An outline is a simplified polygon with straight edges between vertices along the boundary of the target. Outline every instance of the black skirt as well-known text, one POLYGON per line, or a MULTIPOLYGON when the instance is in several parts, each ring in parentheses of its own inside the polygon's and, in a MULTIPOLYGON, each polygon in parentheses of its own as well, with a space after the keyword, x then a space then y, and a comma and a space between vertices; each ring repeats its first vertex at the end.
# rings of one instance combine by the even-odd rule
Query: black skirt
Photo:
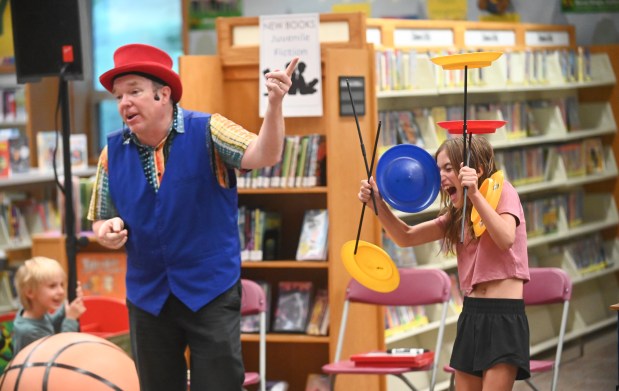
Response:
POLYGON ((481 377, 484 371, 498 364, 505 363, 518 367, 516 380, 522 380, 530 377, 529 326, 524 307, 524 301, 517 299, 497 299, 473 298, 465 297, 462 312, 458 319, 456 339, 454 343, 450 364, 451 368, 473 375, 481 377))

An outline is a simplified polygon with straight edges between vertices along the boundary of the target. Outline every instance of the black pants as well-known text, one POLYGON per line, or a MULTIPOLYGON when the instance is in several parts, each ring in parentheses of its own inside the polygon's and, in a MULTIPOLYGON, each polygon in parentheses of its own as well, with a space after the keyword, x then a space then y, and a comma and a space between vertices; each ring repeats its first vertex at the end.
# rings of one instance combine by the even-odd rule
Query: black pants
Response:
POLYGON ((191 389, 202 391, 241 391, 244 378, 244 370, 241 351, 240 326, 241 281, 195 313, 173 295, 169 297, 159 315, 155 317, 128 302, 132 352, 139 376, 141 391, 187 391, 187 367, 184 355, 187 345, 191 353, 191 389))

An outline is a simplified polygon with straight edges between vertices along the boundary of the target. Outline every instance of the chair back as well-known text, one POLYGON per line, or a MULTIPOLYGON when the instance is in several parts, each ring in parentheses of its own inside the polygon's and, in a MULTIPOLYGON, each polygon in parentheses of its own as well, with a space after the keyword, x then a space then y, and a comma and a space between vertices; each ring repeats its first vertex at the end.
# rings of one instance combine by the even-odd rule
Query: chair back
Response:
MULTIPOLYGON (((408 306, 442 304, 436 343, 434 350, 435 354, 431 370, 430 391, 434 390, 436 379, 436 373, 441 352, 451 287, 451 281, 447 273, 440 269, 399 269, 400 279, 399 285, 394 291, 385 293, 371 290, 353 279, 349 282, 342 312, 342 320, 340 326, 335 356, 335 362, 340 360, 344 342, 350 303, 356 303, 393 306, 408 306)), ((412 385, 408 386, 413 389, 412 385)))
POLYGON ((266 299, 264 291, 260 285, 253 281, 245 279, 241 279, 242 287, 241 315, 251 315, 266 311, 266 299))
POLYGON ((352 302, 366 303, 379 305, 404 306, 424 305, 440 303, 448 301, 450 297, 450 289, 451 283, 449 277, 443 270, 437 269, 400 269, 400 284, 394 291, 386 293, 377 292, 365 287, 355 280, 350 281, 346 295, 346 299, 352 302))
MULTIPOLYGON (((554 391, 557 389, 559 370, 565 335, 569 310, 569 302, 571 298, 572 288, 572 282, 570 277, 563 269, 557 268, 530 268, 530 281, 525 284, 523 293, 525 305, 539 305, 561 303, 563 304, 563 308, 556 351, 554 360, 530 360, 531 371, 545 371, 551 368, 553 373, 550 390, 554 391)), ((525 381, 532 387, 534 387, 529 379, 525 381)))
POLYGON ((572 283, 570 277, 564 270, 557 268, 530 268, 530 281, 524 284, 524 297, 525 305, 538 305, 556 303, 561 303, 570 300, 572 291, 572 283))
POLYGON ((80 322, 82 331, 97 333, 107 333, 128 332, 129 328, 129 321, 128 310, 125 301, 114 297, 96 296, 84 296, 83 300, 86 310, 80 317, 80 322))
POLYGON ((266 312, 267 308, 266 295, 264 289, 256 282, 246 279, 241 279, 242 290, 241 307, 241 316, 259 314, 259 369, 258 373, 252 372, 246 372, 244 386, 259 382, 259 391, 266 391, 266 312))

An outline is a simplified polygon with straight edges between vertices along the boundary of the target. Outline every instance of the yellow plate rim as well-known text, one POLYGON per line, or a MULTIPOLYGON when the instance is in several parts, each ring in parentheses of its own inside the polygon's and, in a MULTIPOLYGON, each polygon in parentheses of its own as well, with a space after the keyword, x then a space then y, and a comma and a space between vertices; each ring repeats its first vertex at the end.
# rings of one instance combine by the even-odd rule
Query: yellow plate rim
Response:
MULTIPOLYGON (((486 200, 495 211, 502 193, 504 180, 504 175, 502 170, 499 170, 489 177, 485 179, 479 190, 484 196, 486 200), (484 189, 485 186, 485 193, 484 189)), ((486 228, 482 221, 480 215, 474 206, 471 212, 471 221, 477 238, 484 233, 486 228)))
POLYGON ((353 278, 361 284, 369 289, 379 292, 386 293, 393 291, 399 286, 400 278, 398 269, 385 250, 371 243, 360 240, 358 244, 358 250, 362 247, 368 247, 380 254, 382 259, 386 265, 390 265, 393 272, 391 278, 385 280, 381 280, 374 278, 369 274, 363 271, 359 266, 355 260, 354 248, 356 240, 351 240, 343 244, 341 251, 341 255, 343 263, 346 269, 353 278))
POLYGON ((431 58, 431 61, 437 65, 441 66, 446 70, 464 69, 465 66, 471 69, 489 66, 504 53, 501 52, 491 51, 484 52, 464 53, 442 56, 431 58))

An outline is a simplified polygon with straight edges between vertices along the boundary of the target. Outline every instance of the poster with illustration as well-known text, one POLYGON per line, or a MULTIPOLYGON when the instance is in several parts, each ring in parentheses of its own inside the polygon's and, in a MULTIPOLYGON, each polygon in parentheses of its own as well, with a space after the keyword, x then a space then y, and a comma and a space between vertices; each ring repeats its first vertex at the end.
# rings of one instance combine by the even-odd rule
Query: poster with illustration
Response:
MULTIPOLYGON (((296 69, 291 77, 292 84, 283 102, 283 113, 285 117, 306 117, 323 115, 322 94, 321 55, 319 37, 319 30, 320 24, 318 14, 292 14, 282 15, 260 16, 260 80, 264 81, 264 75, 269 72, 277 70, 284 70, 294 57, 299 57, 299 62, 296 69)), ((268 102, 267 88, 264 82, 260 82, 259 96, 259 116, 263 118, 268 102)))

